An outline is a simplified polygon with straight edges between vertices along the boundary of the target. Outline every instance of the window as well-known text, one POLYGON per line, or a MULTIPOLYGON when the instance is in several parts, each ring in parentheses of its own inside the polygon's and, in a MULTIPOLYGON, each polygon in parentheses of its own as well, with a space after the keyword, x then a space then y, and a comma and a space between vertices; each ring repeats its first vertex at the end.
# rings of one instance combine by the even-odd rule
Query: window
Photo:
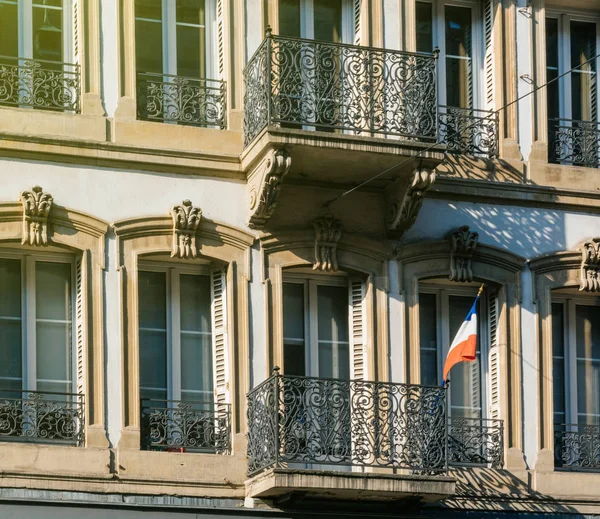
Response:
POLYGON ((298 37, 336 43, 351 43, 354 37, 353 14, 353 4, 351 0, 279 0, 279 32, 281 36, 298 37))

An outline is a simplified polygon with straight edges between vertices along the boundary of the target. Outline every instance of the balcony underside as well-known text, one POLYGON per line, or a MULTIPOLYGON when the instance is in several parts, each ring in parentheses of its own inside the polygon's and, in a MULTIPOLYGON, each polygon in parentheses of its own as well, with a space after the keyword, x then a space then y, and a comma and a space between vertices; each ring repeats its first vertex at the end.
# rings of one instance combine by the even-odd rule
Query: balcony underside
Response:
POLYGON ((455 480, 447 476, 408 475, 370 472, 339 472, 316 470, 281 468, 272 468, 246 481, 246 497, 266 499, 285 500, 294 496, 335 499, 341 500, 390 501, 417 500, 427 503, 435 502, 453 495, 455 491, 455 480))

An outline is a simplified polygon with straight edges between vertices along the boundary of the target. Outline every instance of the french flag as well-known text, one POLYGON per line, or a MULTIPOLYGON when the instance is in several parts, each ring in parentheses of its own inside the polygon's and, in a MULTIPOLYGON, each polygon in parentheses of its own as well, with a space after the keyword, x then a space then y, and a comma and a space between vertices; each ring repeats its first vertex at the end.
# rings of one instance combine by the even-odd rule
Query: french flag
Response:
POLYGON ((448 379, 448 374, 453 366, 458 363, 466 361, 472 361, 476 360, 477 333, 478 328, 477 323, 477 316, 476 309, 478 300, 483 289, 483 284, 465 320, 461 326, 452 343, 449 350, 444 367, 443 378, 445 383, 448 379))

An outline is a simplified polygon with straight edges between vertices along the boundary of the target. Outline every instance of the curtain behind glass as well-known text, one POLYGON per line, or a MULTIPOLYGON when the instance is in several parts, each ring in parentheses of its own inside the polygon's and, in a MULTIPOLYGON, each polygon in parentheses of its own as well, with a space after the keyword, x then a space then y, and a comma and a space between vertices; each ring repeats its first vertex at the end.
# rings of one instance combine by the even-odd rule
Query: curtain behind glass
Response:
POLYGON ((471 108, 473 99, 472 66, 472 38, 471 9, 457 6, 445 6, 446 82, 447 99, 446 104, 450 106, 465 108, 471 108))
POLYGON ((136 67, 138 72, 163 73, 163 39, 162 16, 162 5, 161 0, 135 0, 136 60, 136 67))
POLYGON ((201 79, 206 77, 206 21, 205 0, 177 0, 176 9, 177 67, 177 75, 201 79))
POLYGON ((22 390, 22 337, 21 333, 22 327, 21 298, 21 260, 0 259, 0 309, 0 396, 9 397, 20 396, 14 394, 2 393, 1 389, 22 390))
POLYGON ((565 413, 565 355, 564 332, 564 304, 560 303, 552 303, 552 344, 553 366, 553 391, 554 413, 554 424, 563 424, 568 422, 565 413))
POLYGON ((576 305, 576 314, 577 356, 577 394, 578 420, 579 424, 593 424, 600 425, 600 306, 592 306, 576 305))
POLYGON ((573 21, 571 25, 571 67, 581 66, 571 73, 572 115, 573 120, 595 121, 597 116, 596 83, 596 59, 582 66, 581 65, 595 56, 596 52, 596 23, 577 22, 573 21))
POLYGON ((317 289, 318 321, 318 341, 319 377, 350 379, 349 343, 348 330, 349 325, 348 318, 348 287, 342 287, 318 285, 317 289))
POLYGON ((429 53, 433 51, 433 4, 426 2, 415 2, 416 26, 416 50, 419 52, 425 52, 429 53))
POLYGON ((421 384, 434 386, 439 384, 438 378, 437 353, 437 331, 436 320, 437 315, 436 294, 419 293, 419 319, 420 341, 420 354, 421 384))
MULTIPOLYGON (((0 56, 18 57, 19 49, 19 43, 18 4, 16 0, 0 0, 0 56)), ((6 63, 14 64, 14 60, 11 60, 6 63)))
POLYGON ((304 310, 304 284, 292 283, 283 283, 283 318, 284 354, 283 373, 287 375, 307 376, 305 362, 305 334, 304 323, 305 319, 304 310))
POLYGON ((72 268, 71 264, 44 262, 36 262, 36 350, 37 390, 65 393, 72 392, 72 268))

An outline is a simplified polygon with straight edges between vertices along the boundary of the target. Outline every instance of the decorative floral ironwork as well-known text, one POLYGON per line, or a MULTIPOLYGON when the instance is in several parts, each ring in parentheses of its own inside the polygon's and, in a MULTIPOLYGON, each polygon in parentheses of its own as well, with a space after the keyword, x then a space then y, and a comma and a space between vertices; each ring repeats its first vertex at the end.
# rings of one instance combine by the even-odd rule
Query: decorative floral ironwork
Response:
POLYGON ((557 424, 555 427, 554 442, 555 448, 555 466, 559 468, 573 470, 600 470, 600 425, 557 424))
POLYGON ((20 391, 0 390, 0 435, 0 440, 60 443, 74 444, 82 447, 84 443, 84 395, 65 393, 44 393, 29 391, 20 391))
POLYGON ((448 153, 463 154, 493 158, 498 157, 499 147, 498 141, 499 129, 499 118, 497 112, 464 108, 441 106, 439 114, 439 141, 447 146, 448 153))
POLYGON ((453 465, 481 465, 493 468, 503 468, 503 421, 494 419, 466 418, 453 418, 448 421, 448 441, 449 463, 453 465))
POLYGON ((596 122, 561 119, 550 119, 549 124, 549 162, 595 168, 600 167, 600 124, 596 122))
POLYGON ((67 111, 80 112, 80 66, 76 64, 0 56, 0 105, 21 106, 30 106, 34 108, 67 111))
POLYGON ((320 130, 344 130, 356 133, 366 132, 400 136, 416 140, 435 141, 437 128, 436 85, 436 55, 414 54, 397 51, 277 36, 272 36, 268 31, 265 39, 246 67, 244 72, 245 90, 244 113, 245 141, 246 146, 268 125, 310 126, 320 130))
POLYGON ((445 426, 445 390, 440 388, 392 383, 285 376, 275 374, 248 393, 248 447, 249 473, 254 474, 266 468, 294 463, 405 468, 421 473, 444 473, 447 468, 447 430, 445 426))
POLYGON ((226 82, 217 80, 199 79, 165 74, 143 73, 137 73, 137 97, 138 117, 143 120, 175 122, 180 124, 204 127, 217 127, 223 130, 226 126, 226 82))
POLYGON ((142 404, 142 446, 146 449, 152 450, 181 449, 222 454, 229 454, 231 450, 230 428, 230 409, 229 404, 206 402, 189 402, 143 399, 142 404))

